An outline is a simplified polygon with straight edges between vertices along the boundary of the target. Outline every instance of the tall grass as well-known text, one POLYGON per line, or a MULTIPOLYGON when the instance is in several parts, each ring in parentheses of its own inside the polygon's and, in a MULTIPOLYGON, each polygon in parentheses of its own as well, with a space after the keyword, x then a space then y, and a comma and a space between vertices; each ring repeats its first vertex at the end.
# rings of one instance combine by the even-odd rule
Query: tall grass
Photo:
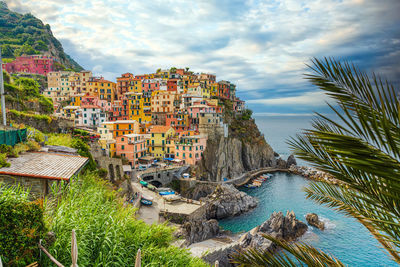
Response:
MULTIPOLYGON (((70 252, 71 230, 76 229, 78 248, 78 266, 134 266, 136 252, 139 247, 142 251, 142 266, 208 266, 198 258, 192 258, 186 250, 177 248, 170 245, 173 239, 172 235, 173 229, 163 224, 149 226, 135 218, 134 209, 130 206, 125 206, 122 200, 117 197, 116 192, 111 189, 109 184, 99 179, 93 174, 89 173, 72 182, 70 186, 62 190, 62 195, 57 190, 53 190, 52 195, 47 201, 46 221, 56 236, 56 242, 48 246, 51 254, 66 266, 71 264, 70 252)), ((46 258, 42 264, 46 267, 49 263, 46 258)))
POLYGON ((72 136, 69 134, 61 134, 49 133, 51 134, 47 134, 48 138, 48 139, 46 142, 47 145, 67 146, 70 147, 72 146, 72 136))

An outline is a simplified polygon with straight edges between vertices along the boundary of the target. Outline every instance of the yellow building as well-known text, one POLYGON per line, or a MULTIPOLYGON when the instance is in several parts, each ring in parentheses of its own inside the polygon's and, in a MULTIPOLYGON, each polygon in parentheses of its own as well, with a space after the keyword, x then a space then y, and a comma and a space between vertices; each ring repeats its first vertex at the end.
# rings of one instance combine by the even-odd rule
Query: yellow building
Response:
POLYGON ((118 120, 113 123, 113 137, 114 139, 119 136, 121 136, 127 134, 138 134, 140 133, 139 122, 134 120, 118 120))
POLYGON ((116 87, 116 83, 107 80, 101 79, 98 82, 97 80, 98 88, 98 96, 100 100, 106 100, 109 102, 115 101, 114 100, 114 96, 116 87))
POLYGON ((211 97, 217 97, 218 95, 218 83, 212 83, 209 85, 210 89, 210 93, 211 97))
POLYGON ((127 99, 128 103, 128 105, 129 119, 138 121, 140 123, 144 123, 146 122, 146 118, 144 113, 143 106, 144 101, 142 93, 138 93, 130 92, 124 94, 127 99))
POLYGON ((171 140, 171 138, 175 135, 175 131, 172 127, 168 126, 159 126, 157 125, 152 127, 150 131, 150 138, 148 141, 148 145, 149 153, 154 157, 160 159, 164 158, 165 154, 167 154, 167 146, 170 147, 170 143, 168 146, 167 144, 167 140, 171 140))
POLYGON ((82 97, 85 95, 83 94, 73 94, 71 97, 71 101, 70 105, 75 106, 79 106, 81 105, 82 97))
POLYGON ((129 92, 138 93, 142 93, 142 80, 139 78, 134 78, 131 82, 130 80, 129 91, 129 92))

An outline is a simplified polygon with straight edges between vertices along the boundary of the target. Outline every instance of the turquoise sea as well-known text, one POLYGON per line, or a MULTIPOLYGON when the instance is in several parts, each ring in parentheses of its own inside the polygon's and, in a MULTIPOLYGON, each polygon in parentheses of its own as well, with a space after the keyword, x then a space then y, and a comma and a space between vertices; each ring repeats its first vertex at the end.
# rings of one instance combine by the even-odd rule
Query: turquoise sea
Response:
MULTIPOLYGON (((285 213, 288 210, 293 210, 299 220, 305 221, 305 214, 312 212, 317 213, 326 224, 327 229, 324 232, 310 226, 308 231, 301 240, 334 255, 342 261, 350 266, 398 266, 385 253, 381 248, 379 244, 362 225, 352 218, 348 218, 326 207, 316 204, 311 201, 306 199, 302 188, 307 185, 309 181, 300 176, 283 173, 277 173, 259 188, 253 189, 249 189, 243 188, 242 190, 259 199, 260 203, 254 210, 240 216, 220 221, 220 225, 224 228, 236 233, 239 232, 247 231, 267 220, 274 211, 281 211, 285 213)), ((311 116, 295 116, 291 117, 287 116, 282 117, 274 116, 254 116, 259 129, 263 132, 267 141, 273 148, 277 152, 286 158, 290 153, 288 146, 285 141, 289 136, 293 136, 305 128, 310 127, 311 116)))

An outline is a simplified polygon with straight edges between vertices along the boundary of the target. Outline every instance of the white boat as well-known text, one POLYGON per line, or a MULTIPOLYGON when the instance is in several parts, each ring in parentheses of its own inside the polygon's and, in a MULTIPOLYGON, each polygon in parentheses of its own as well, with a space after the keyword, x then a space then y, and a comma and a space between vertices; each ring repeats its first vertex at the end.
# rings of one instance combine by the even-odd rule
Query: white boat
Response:
POLYGON ((153 201, 154 198, 150 196, 146 195, 142 195, 142 199, 147 199, 145 200, 153 201))
POLYGON ((178 195, 164 195, 161 197, 167 201, 173 201, 180 200, 182 197, 178 195))

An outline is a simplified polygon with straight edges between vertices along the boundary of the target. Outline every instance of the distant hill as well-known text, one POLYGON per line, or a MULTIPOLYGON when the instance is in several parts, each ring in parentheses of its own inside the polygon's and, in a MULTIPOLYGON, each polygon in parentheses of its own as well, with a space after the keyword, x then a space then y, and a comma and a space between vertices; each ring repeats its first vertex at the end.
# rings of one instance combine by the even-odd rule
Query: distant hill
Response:
POLYGON ((56 67, 59 69, 71 69, 77 71, 84 69, 79 64, 72 59, 69 55, 65 53, 61 44, 53 35, 49 24, 44 25, 42 21, 31 14, 20 14, 9 10, 5 2, 0 1, 0 41, 3 57, 5 62, 10 61, 16 57, 26 53, 26 55, 41 54, 55 56, 60 64, 56 67))

